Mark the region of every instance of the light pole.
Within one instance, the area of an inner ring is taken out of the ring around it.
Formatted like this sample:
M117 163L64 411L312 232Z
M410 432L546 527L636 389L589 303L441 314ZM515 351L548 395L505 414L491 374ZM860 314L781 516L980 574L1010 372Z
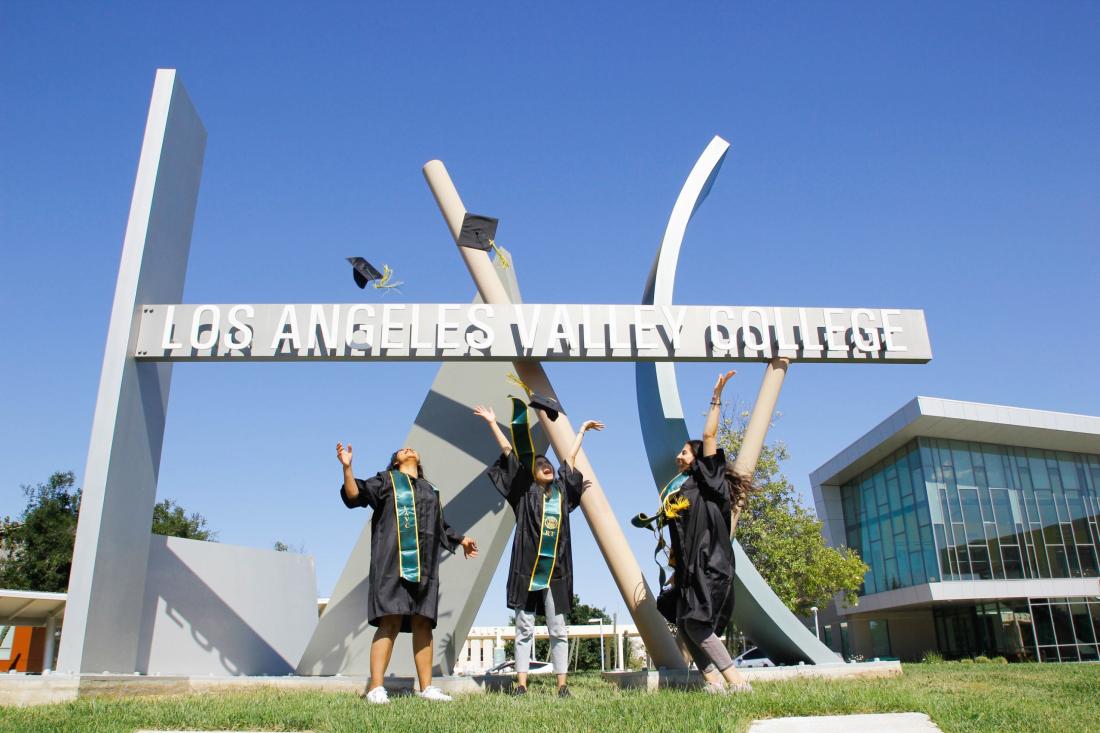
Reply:
M604 645L603 622L603 617L598 618L590 618L588 622L590 624L599 624L600 628L600 646L601 668L601 672L605 671L605 658Z
M811 610L813 614L815 631L815 635L820 641L820 634L818 618L818 607L812 605Z

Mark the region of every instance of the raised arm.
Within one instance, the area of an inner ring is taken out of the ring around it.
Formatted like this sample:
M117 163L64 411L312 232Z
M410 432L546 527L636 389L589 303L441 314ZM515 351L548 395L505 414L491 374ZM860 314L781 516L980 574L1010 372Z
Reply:
M342 466L345 493L349 500L355 500L359 492L358 486L353 473L352 466L352 447L350 443L345 449L342 443L338 442L336 448L338 459Z
M721 409L721 396L726 383L737 373L732 370L724 374L720 374L715 385L703 432L703 456L713 456L717 450L717 436Z
M566 461L570 467L575 467L575 460L580 450L585 432L589 430L595 430L599 431L604 429L605 425L601 422L597 420L588 420L583 423L578 431Z
M495 413L492 407L487 407L479 405L474 409L474 414L486 421L503 454L507 455L512 452L512 446L509 440L504 434L499 427Z

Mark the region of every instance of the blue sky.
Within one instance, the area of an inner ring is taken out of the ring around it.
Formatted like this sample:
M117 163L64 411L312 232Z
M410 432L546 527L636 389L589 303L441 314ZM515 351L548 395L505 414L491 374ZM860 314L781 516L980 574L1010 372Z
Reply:
M1099 415L1096 250L1100 235L1100 5L1084 3L812 3L418 4L388 8L354 4L186 3L8 3L0 5L0 285L5 348L0 353L0 514L17 514L24 504L20 486L70 468L82 476L115 277L154 70L176 67L210 133L184 300L190 302L345 302L358 298L342 258L357 253L390 263L405 282L406 302L465 302L473 290L420 174L424 161L444 159L469 209L501 216L500 241L514 251L526 302L636 302L676 195L695 159L715 133L732 144L715 189L689 229L675 296L681 303L925 308L935 359L922 366L793 365L772 435L790 446L789 477L808 496L808 473L916 394ZM317 556L319 593L329 593L366 516L343 509L334 493L339 476L331 445L340 438L355 443L359 469L380 464L403 438L437 367L429 364L181 365L174 374L159 494L205 515L224 542L266 547L280 539ZM602 418L610 427L586 446L621 521L653 503L628 364L555 364L547 370L575 419ZM577 589L585 600L621 612L622 604L602 562L578 563ZM699 425L717 366L682 365L677 370L686 408ZM745 363L726 395L751 403L763 367ZM478 618L483 624L506 619L499 573ZM638 558L650 569L650 537L627 529ZM576 553L597 553L586 524L577 522Z

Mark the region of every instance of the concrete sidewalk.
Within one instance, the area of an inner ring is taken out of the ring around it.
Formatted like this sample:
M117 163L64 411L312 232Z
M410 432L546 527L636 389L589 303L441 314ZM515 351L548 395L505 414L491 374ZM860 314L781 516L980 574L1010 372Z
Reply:
M873 714L777 718L755 722L749 729L749 733L881 733L887 731L891 733L942 733L941 729L932 722L928 716L922 713L896 713L892 714Z

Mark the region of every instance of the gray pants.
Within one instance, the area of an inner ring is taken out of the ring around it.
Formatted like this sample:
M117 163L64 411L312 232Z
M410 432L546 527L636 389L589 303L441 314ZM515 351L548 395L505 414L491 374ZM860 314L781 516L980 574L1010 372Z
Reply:
M685 620L678 628L678 636L687 648L700 671L704 673L709 673L715 671L723 671L735 664L725 647L715 633L704 625Z
M543 591L548 631L550 638L550 655L553 669L556 674L566 674L568 666L568 637L564 615L555 612L552 594L548 589ZM528 673L534 636L535 614L519 609L516 614L515 660L517 673Z

